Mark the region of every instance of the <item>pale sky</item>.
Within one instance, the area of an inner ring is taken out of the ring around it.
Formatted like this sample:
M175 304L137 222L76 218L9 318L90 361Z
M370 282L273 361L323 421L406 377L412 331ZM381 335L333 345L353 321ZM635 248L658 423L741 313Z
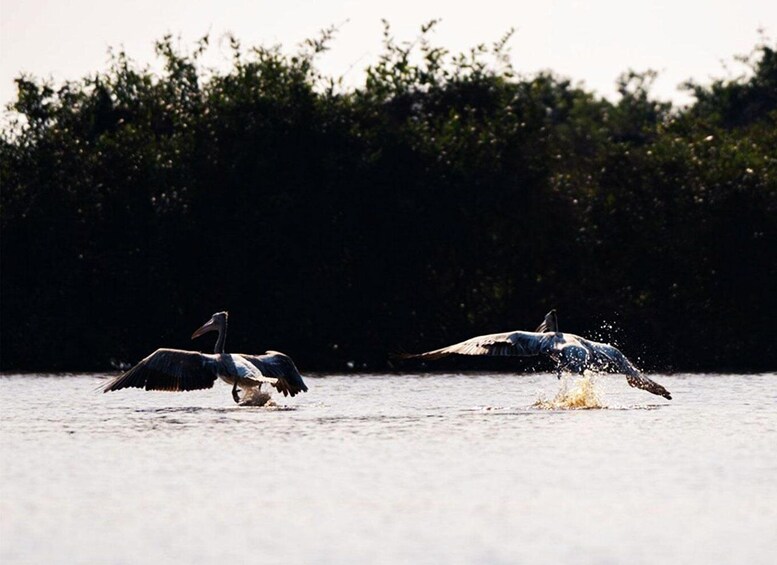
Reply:
M683 103L689 100L676 86L690 77L705 83L712 77L728 76L722 62L732 64L732 74L742 70L733 63L733 55L748 53L759 40L758 29L763 27L770 38L777 36L777 0L660 0L633 2L626 0L479 0L459 3L448 0L394 0L390 2L335 0L0 0L0 104L4 106L15 97L13 79L22 72L56 80L75 79L106 68L108 47L122 47L138 63L154 63L153 42L169 32L181 36L183 47L192 48L196 39L209 32L213 40L208 64L226 66L226 48L217 41L230 31L246 46L283 44L287 51L326 26L344 23L329 53L321 60L320 69L329 75L345 75L346 84L361 84L364 67L374 62L381 51L382 17L390 22L397 40L412 40L423 23L432 18L441 18L432 40L456 53L480 43L493 43L512 27L517 30L510 44L515 70L528 74L547 68L607 97L614 97L616 77L624 71L654 69L660 73L653 92L657 97Z

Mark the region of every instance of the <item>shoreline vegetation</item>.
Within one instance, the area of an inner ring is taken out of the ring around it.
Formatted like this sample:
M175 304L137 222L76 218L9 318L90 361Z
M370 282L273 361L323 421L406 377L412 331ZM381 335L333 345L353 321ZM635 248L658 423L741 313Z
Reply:
M434 20L411 42L397 41L386 23L383 50L358 87L346 87L316 70L316 57L336 44L334 27L288 52L279 47L246 47L229 37L232 67L222 72L203 68L199 62L210 41L205 36L186 53L168 35L155 44L165 69L157 74L115 51L106 70L57 86L23 75L0 137L0 371L99 371L139 360L158 347L190 348L187 329L212 312L229 309L235 333L234 351L283 350L305 371L387 370L390 352L427 350L483 333L534 328L550 307L563 312L563 331L611 342L647 371L763 371L777 368L774 316L777 310L777 47L763 37L750 54L736 59L748 69L742 76L684 85L695 101L681 108L650 96L655 72L626 71L618 80L619 99L611 102L552 72L525 75L511 65L509 35L459 55L433 45ZM480 361L476 368L502 370L508 366ZM533 363L511 360L510 368L531 368Z

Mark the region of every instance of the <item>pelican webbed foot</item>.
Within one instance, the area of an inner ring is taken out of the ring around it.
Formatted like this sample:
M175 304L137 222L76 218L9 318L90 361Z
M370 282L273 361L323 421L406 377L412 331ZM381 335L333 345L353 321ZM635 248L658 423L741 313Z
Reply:
M239 403L240 399L237 387L237 383L235 383L232 390L232 396L235 402L235 403Z

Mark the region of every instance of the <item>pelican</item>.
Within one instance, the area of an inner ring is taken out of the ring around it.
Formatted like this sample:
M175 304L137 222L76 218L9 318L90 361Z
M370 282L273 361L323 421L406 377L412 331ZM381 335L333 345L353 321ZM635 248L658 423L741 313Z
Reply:
M102 389L106 392L132 387L150 390L183 391L212 388L218 377L232 386L232 395L235 402L240 403L238 388L245 389L260 387L264 383L268 383L284 394L293 396L308 389L292 359L280 352L268 351L262 355L238 354L225 353L228 312L217 312L192 334L191 340L213 330L218 332L213 355L192 351L164 348L158 349L126 372L113 380Z
M642 375L626 357L614 346L585 339L577 335L559 332L555 308L547 313L543 321L534 332L517 331L478 336L450 346L419 354L404 354L401 358L434 360L452 355L521 356L531 356L546 355L555 361L557 377L560 378L562 369L581 374L585 369L600 370L625 374L628 384L671 400L671 394L661 385Z

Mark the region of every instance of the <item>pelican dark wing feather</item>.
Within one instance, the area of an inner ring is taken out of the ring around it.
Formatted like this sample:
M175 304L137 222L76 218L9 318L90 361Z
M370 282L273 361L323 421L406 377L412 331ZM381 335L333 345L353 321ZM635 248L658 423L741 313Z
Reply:
M294 396L300 392L307 392L308 388L305 384L300 373L291 358L284 354L276 351L267 351L264 355L258 355L240 354L244 359L252 364L265 376L277 379L273 386L285 396Z
M212 388L218 376L218 365L211 356L197 352L173 349L160 348L123 374L110 382L103 388L103 392L113 391L125 388L143 388L147 390L183 391Z
M547 341L544 335L531 332L516 331L497 334L492 334L480 336L443 348L419 354L406 354L401 357L408 359L424 359L433 360L452 355L514 356L532 356L541 354L544 350Z
M550 332L559 332L558 328L557 315L555 309L553 309L546 314L542 323L538 327L535 331L539 333Z
M671 395L667 389L644 375L615 347L608 344L586 340L579 338L589 349L593 354L593 364L598 368L625 374L629 385L633 387L642 389L657 395L659 395L671 400Z

